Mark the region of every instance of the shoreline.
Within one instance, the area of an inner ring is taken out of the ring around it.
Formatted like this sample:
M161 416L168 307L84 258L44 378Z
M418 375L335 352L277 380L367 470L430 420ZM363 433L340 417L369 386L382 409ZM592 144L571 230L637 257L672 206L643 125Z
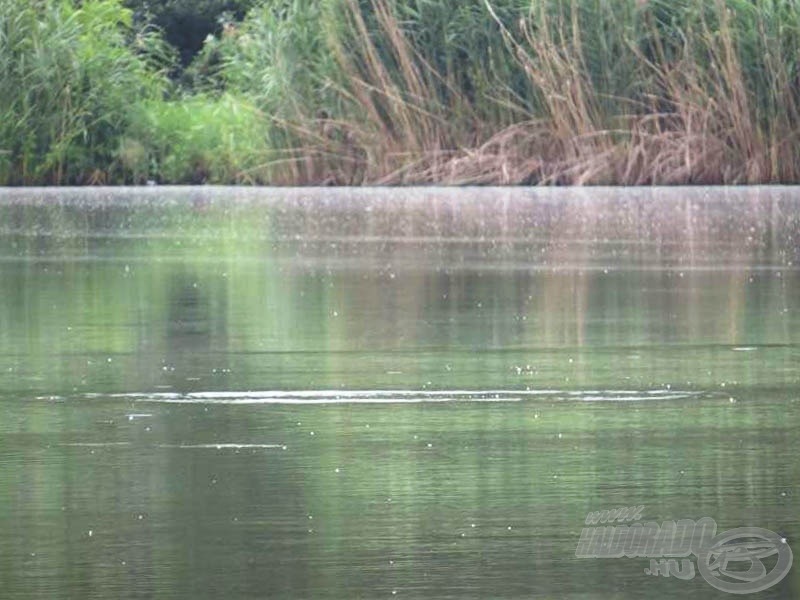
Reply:
M492 185L724 185L800 183L800 77L795 50L800 42L800 6L769 2L747 5L728 0L711 3L678 3L661 0L574 1L486 0L466 7L440 3L334 0L284 7L257 1L243 18L206 39L202 49L176 79L174 51L158 29L137 26L121 0L87 0L83 2L0 0L15 25L0 41L0 80L9 91L0 98L0 185L207 184L347 186Z

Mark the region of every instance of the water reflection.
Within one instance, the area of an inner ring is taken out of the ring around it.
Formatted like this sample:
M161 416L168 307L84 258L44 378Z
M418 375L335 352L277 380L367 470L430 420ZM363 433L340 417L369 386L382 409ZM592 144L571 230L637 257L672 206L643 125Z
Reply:
M135 191L7 191L0 194L0 583L15 597L469 597L714 595L705 582L647 578L636 561L578 561L573 552L587 511L642 503L652 519L715 517L723 529L755 524L800 540L796 497L800 374L800 198L788 187L723 192L698 188L651 191L356 190L343 192L167 189ZM799 580L792 574L766 597L795 596Z

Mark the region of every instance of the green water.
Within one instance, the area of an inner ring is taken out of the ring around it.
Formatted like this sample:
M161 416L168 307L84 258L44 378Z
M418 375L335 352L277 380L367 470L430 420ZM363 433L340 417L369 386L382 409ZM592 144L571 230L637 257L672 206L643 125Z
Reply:
M575 552L587 512L643 504L646 520L714 518L722 531L748 525L773 530L800 551L800 192L787 187L755 190L560 191L245 191L190 189L0 192L0 598L621 598L728 597L698 576L690 581L644 575L649 559L576 559ZM800 597L798 567L759 598Z

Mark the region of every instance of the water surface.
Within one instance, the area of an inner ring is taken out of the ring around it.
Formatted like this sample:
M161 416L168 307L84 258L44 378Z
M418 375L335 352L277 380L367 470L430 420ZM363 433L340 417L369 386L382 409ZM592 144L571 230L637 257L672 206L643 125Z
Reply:
M157 188L141 190L8 190L0 193L0 596L12 598L623 598L726 597L703 581L645 576L646 559L578 560L574 553L588 511L643 504L647 520L715 518L721 531L749 525L771 529L800 551L800 441L800 192L792 188L631 190L258 190ZM797 568L760 598L800 596Z

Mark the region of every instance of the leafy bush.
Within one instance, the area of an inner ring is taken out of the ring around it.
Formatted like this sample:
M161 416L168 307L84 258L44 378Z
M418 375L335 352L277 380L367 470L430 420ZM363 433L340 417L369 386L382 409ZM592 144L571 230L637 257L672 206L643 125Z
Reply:
M120 155L126 181L133 183L143 183L147 178L163 182L210 183L265 183L263 164L270 160L266 134L269 124L258 110L248 100L229 94L224 94L219 97L196 95L169 102L155 100L141 104L133 110L131 125L124 136Z

